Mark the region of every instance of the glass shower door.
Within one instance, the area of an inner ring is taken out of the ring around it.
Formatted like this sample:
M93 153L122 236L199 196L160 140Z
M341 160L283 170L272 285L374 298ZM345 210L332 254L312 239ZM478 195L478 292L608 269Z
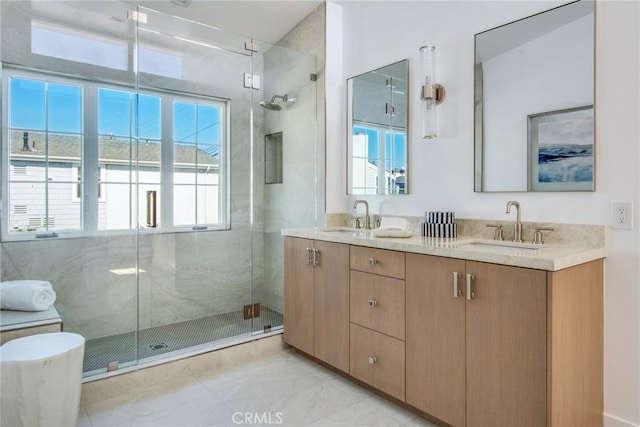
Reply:
M187 351L230 340L251 332L251 319L245 319L246 307L252 307L251 290L252 255L251 250L252 205L251 196L251 109L252 89L244 84L252 69L251 51L244 48L247 40L214 28L140 7L138 11L137 48L138 133L137 166L139 241L139 357L141 361L162 357L168 353Z
M260 41L253 41L260 50L253 55L254 72L261 77L261 86L253 100L254 122L254 197L255 202L253 236L253 300L261 305L261 316L254 319L254 334L283 329L283 302L284 288L283 263L284 241L280 231L284 228L314 227L318 216L316 169L317 156L316 135L316 57L293 49ZM288 40L286 36L281 43L286 44Z

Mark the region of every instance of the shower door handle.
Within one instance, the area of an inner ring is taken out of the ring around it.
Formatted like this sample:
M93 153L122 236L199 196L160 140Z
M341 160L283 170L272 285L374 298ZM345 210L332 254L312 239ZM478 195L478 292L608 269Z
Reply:
M146 209L147 207L146 216L146 226L150 228L157 228L157 191L153 190L146 191Z

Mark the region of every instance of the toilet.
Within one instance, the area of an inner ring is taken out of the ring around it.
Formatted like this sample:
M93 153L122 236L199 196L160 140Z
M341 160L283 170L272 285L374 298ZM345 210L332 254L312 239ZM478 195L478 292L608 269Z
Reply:
M1 409L0 423L3 427L26 426L76 426L79 408L85 340L80 334L57 332L29 336L12 340L0 346L0 371L2 388L0 392Z

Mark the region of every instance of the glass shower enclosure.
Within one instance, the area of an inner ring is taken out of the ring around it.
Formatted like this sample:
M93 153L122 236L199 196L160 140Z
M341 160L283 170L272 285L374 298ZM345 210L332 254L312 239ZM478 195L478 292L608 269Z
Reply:
M110 371L205 351L275 333L283 328L282 228L315 226L318 216L316 205L316 57L145 8L117 2L2 2L2 209L1 280L28 279L50 280L58 296L56 307L63 318L64 330L82 334L87 340L84 366L85 376L97 378Z

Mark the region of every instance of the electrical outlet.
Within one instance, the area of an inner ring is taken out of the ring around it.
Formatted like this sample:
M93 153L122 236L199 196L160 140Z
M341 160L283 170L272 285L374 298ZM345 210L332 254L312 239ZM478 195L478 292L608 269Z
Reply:
M633 229L633 202L621 201L612 202L611 217L612 215L612 228L623 229Z

